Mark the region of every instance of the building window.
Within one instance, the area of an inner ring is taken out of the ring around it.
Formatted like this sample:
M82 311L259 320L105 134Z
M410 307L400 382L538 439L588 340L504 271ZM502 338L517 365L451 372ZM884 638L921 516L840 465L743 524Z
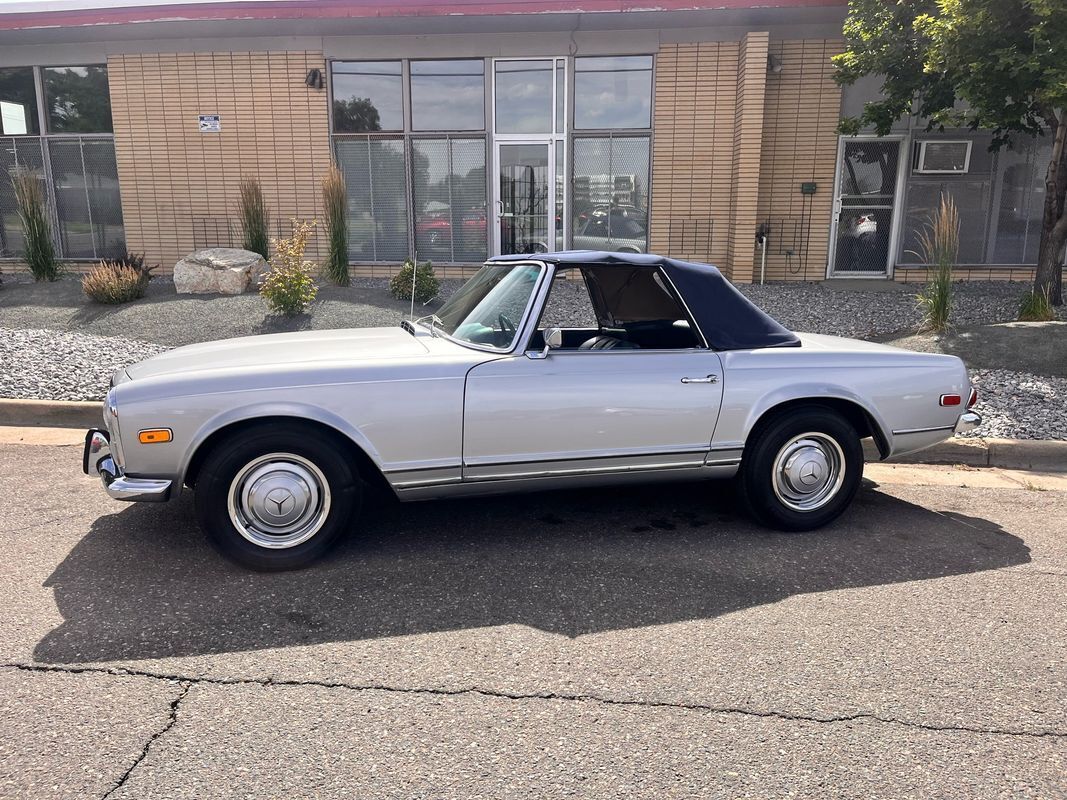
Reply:
M348 193L349 253L355 261L404 261L410 254L409 242L405 158L405 142L403 138L352 137L335 139L335 150L338 163L345 177Z
M89 66L49 67L42 70L44 84L48 131L52 133L109 133L113 131L107 72L106 65L91 65Z
M7 136L20 135L35 135L39 133L39 114L36 93L34 71L32 67L18 68L0 68L0 133Z
M646 129L651 127L652 73L653 56L626 56L622 57L579 57L574 60L574 129Z
M334 154L348 185L349 256L353 261L395 263L412 257L446 263L469 263L484 260L487 254L485 98L485 61L478 59L331 63ZM410 120L405 120L404 107L411 108Z
M27 67L0 70L0 108L3 124L0 140L0 174L7 175L18 169L33 171L44 185L57 253L64 259L100 259L121 256L126 248L115 153L106 65L94 65L78 67ZM25 248L11 181L0 181L0 258L19 258ZM45 97L45 109L38 108L37 96Z
M331 68L333 100L333 130L338 133L385 131L402 131L404 127L402 61L385 61L381 62L334 62Z
M495 132L503 134L543 133L551 134L556 113L553 104L555 82L553 60L549 59L498 61L495 65Z
M589 249L631 252L646 252L648 244L648 222L649 138L642 136L608 136L604 137L577 137L573 142L571 202L572 210L572 246L576 249Z
M485 97L484 60L412 61L410 67L410 85L413 131L479 131L485 129Z
M419 258L439 261L466 262L484 260L486 253L487 219L486 210L486 151L484 139L476 138L444 138L440 139L415 139L412 143L412 161L415 228L415 247Z

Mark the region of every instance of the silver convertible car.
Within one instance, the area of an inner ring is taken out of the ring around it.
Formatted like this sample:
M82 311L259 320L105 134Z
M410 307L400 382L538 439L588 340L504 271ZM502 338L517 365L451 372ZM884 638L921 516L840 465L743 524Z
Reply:
M368 484L381 483L403 500L664 480L734 478L750 512L762 524L791 532L824 526L845 511L860 485L864 461L861 439L871 437L883 459L926 447L981 422L969 409L977 399L962 361L952 356L910 352L864 341L790 332L753 305L713 267L649 255L580 251L492 258L433 315L392 327L265 335L178 348L115 373L104 407L104 428L88 431L82 465L118 500L165 501L189 486L201 526L224 554L254 569L284 569L307 565L354 525Z

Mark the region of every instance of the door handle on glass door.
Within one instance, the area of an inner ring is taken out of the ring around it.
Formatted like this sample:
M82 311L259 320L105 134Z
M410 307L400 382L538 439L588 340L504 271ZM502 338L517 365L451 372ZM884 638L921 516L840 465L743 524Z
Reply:
M705 377L694 378L688 377L681 377L681 383L686 384L700 383L705 384L715 384L718 380L718 376L713 374Z

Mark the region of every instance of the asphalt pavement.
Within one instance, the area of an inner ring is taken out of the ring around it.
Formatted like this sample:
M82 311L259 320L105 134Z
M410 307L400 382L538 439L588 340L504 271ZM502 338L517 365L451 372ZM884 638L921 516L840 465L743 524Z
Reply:
M739 515L729 484L697 484L401 505L379 497L355 534L326 561L302 572L268 575L246 572L215 555L196 530L189 496L163 505L119 505L80 472L80 449L72 445L0 444L0 798L470 798L645 797L1056 798L1067 796L1067 496L1060 483L1000 482L979 471L895 472L874 469L850 512L828 529L798 536L765 531Z

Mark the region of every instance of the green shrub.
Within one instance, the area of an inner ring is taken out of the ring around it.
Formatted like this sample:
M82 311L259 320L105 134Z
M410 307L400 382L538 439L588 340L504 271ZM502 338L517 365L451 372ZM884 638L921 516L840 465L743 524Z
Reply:
M311 274L316 268L315 263L304 260L304 252L316 223L293 219L293 234L289 239L271 239L276 254L270 259L270 267L265 276L260 292L272 312L292 316L302 313L317 295L317 288Z
M260 183L255 177L245 176L239 181L239 213L242 230L242 247L246 250L258 253L266 259L269 258L268 232L269 228L269 212L266 206Z
M1055 317L1048 290L1040 293L1032 289L1023 296L1020 305L1018 320L1023 321L1052 321Z
M24 255L32 274L37 281L45 280L54 281L60 276L60 264L56 257L46 208L45 195L41 182L35 173L27 169L15 169L11 179L15 196L18 215L22 224L24 239Z
M415 301L422 303L428 302L437 296L440 290L440 283L433 270L431 262L425 262L419 265L415 277ZM411 300L414 264L411 260L407 260L397 274L390 280L389 289L391 294L398 300Z
M108 304L118 304L128 302L143 297L150 278L152 267L144 268L144 254L127 254L115 259L102 261L90 270L82 279L82 286L86 295L97 302Z
M942 332L948 329L952 303L952 270L957 259L959 244L959 217L953 198L942 195L938 209L918 236L920 252L924 262L933 266L934 271L930 282L918 296L918 301L924 312L924 318L920 329L925 331Z
M347 206L347 191L343 175L336 165L332 165L321 181L324 212L324 225L328 239L328 252L325 270L328 277L339 285L347 287L350 283L348 253Z

